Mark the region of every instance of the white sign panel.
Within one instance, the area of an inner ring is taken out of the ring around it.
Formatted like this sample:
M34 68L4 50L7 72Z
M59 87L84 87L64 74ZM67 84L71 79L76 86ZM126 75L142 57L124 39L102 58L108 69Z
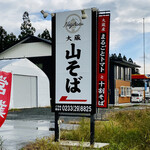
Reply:
M74 112L91 112L91 106L92 102L91 97L91 79L92 53L92 36L91 9L85 9L85 13L89 16L85 19L82 19L82 15L81 10L66 12L60 13L56 13L56 46L55 50L56 68L56 76L55 107L55 111Z

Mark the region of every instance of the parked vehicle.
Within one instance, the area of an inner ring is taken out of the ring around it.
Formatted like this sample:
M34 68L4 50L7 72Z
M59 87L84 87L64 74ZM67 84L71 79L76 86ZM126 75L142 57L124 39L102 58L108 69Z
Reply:
M131 96L131 102L142 102L143 100L143 95L139 92L134 92L136 93L132 93Z
M150 93L145 93L145 98L146 100L150 100Z

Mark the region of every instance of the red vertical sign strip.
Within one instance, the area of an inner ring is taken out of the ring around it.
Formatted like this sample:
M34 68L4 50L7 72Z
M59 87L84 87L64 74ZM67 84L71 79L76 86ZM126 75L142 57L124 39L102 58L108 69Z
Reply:
M97 107L103 108L107 108L108 106L108 69L109 61L108 63L109 53L109 28L110 18L110 14L100 14L98 17L98 26L97 33L98 31L97 44L97 78Z
M10 102L11 91L12 75L11 73L7 73L2 71L0 71L0 127L1 127L5 120L7 116L8 111Z

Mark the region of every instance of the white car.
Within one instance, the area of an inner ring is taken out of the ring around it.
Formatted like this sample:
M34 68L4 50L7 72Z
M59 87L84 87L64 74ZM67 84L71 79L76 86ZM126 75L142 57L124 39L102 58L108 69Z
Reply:
M131 102L142 102L143 101L143 97L142 94L137 92L138 93L132 93L131 96Z
M145 98L146 100L150 100L150 94L149 93L145 93Z

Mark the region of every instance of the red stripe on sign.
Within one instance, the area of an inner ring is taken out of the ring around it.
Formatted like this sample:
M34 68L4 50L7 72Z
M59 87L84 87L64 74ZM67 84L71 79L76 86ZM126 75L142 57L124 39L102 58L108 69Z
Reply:
M64 102L86 102L88 100L77 99L79 100L75 99L77 100L73 99L75 100L71 99L67 99L67 96L62 96L59 101Z

